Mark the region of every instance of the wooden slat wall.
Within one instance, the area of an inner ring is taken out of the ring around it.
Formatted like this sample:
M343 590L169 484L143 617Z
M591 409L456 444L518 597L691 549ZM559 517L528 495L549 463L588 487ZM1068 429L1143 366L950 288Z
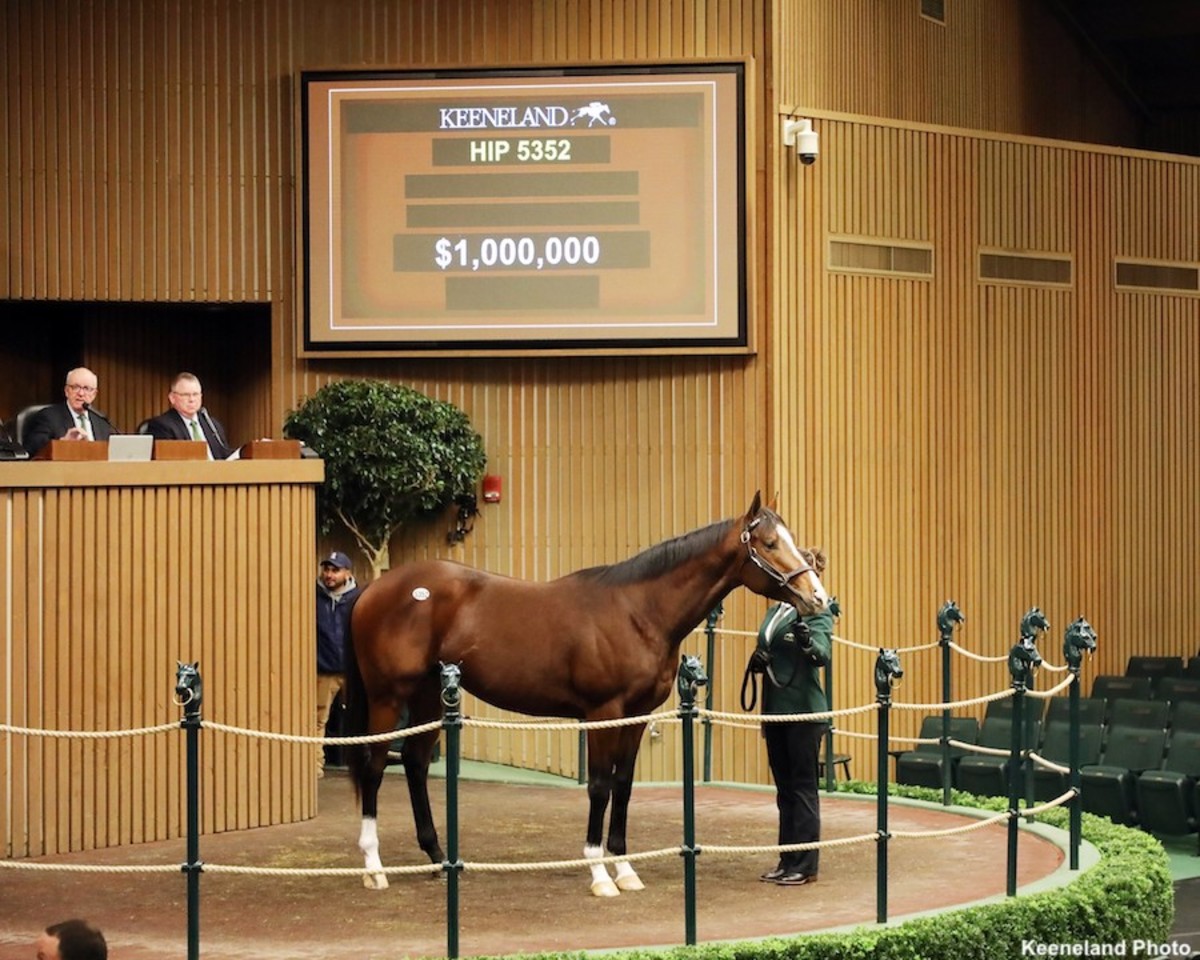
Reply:
M80 486L71 481L27 488L27 471L59 466L8 464L0 481L0 543L5 559L0 585L0 717L12 725L70 731L121 730L179 721L182 711L172 703L176 660L199 661L205 683L204 718L256 730L309 734L314 712L312 688L293 679L314 676L312 581L308 557L315 533L312 483ZM17 858L181 837L186 816L182 731L173 730L151 736L92 740L2 735L0 748L0 855ZM202 829L209 833L303 820L315 815L314 749L211 732L202 735ZM19 471L21 486L8 486Z
M798 248L781 280L773 343L777 343L775 462L784 487L809 492L811 529L832 554L828 584L844 601L843 635L869 645L906 646L937 641L934 615L944 599L955 598L969 618L959 642L984 656L1003 656L1015 641L1020 617L1032 605L1042 606L1053 624L1041 650L1050 663L1062 664L1061 639L1068 622L1084 615L1100 633L1101 650L1086 673L1122 672L1130 652L1191 656L1197 652L1193 582L1200 571L1191 543L1199 532L1193 489L1199 463L1188 439L1199 408L1200 297L1113 290L1113 263L1118 256L1194 262L1200 257L1192 218L1200 188L1200 161L835 117L818 116L823 156L809 169L790 158L779 168L778 246ZM830 273L825 258L830 235L929 242L935 253L931 280ZM986 248L1066 254L1076 266L1071 289L979 282L978 253ZM841 706L871 702L871 653L841 648L835 695ZM957 657L954 697L973 697L1009 686L1007 667ZM911 653L901 700L930 703L940 696L939 652ZM874 774L873 752L859 743L846 743L859 776ZM901 713L897 733L913 735L919 716ZM847 729L873 729L873 717L846 721ZM1063 676L1045 674L1043 689Z
M447 548L442 529L409 531L396 540L392 557L446 554L504 573L540 578L623 558L662 539L742 510L756 486L782 490L781 509L802 537L831 547L831 584L847 601L846 634L868 642L931 639L933 610L955 592L970 616L968 636L1009 636L1026 602L1045 603L1058 629L1092 597L1123 594L1122 604L1141 605L1143 593L1113 586L1131 554L1175 575L1168 522L1191 523L1184 472L1172 473L1182 426L1160 447L1133 420L1116 427L1101 397L1136 402L1152 382L1164 402L1189 403L1187 372L1157 369L1190 354L1190 302L1111 294L1109 251L1086 248L1087 234L1154 224L1159 208L1123 188L1135 174L1160 184L1159 205L1187 209L1186 178L1148 162L1040 148L987 146L964 130L986 130L1131 143L1132 115L1038 1L949 4L946 27L919 18L917 0L556 0L325 0L12 2L0 14L0 299L256 303L270 307L268 360L236 375L212 405L245 436L277 435L285 412L332 378L379 375L462 405L481 432L505 492L461 548ZM295 330L295 76L302 67L476 66L692 57L753 57L752 162L756 201L755 358L299 360ZM85 359L99 370L112 415L128 425L161 406L162 380L185 362L131 349L129 327L117 315L85 330ZM823 272L827 234L844 231L934 242L935 281L869 279ZM1075 243L1076 287L1069 293L977 287L974 246L1036 242L1051 252ZM800 172L778 146L779 105L903 119L912 129L822 121L823 159ZM474 733L470 749L490 758L531 757L537 766L574 773L570 735L533 743ZM739 733L718 745L718 775L765 780L761 744ZM1183 257L1186 231L1142 229L1113 248ZM718 707L732 709L746 643L736 637L721 645ZM1171 475L1156 487L1173 503L1148 516L1136 458L1114 471L1114 457L1130 454ZM645 752L639 776L669 779L669 731ZM750 631L764 608L757 599L731 597L725 625ZM40 348L27 345L0 357L7 380L22 382ZM1073 571L1060 551L1072 538L1113 566ZM1090 445L1067 465L1054 446L1083 436ZM1139 541L1115 539L1107 518L1126 508L1121 528ZM1043 322L1068 310L1094 327ZM1149 340L1120 333L1131 312ZM236 337L219 337L229 357L244 349ZM62 371L37 369L40 380L56 384ZM1018 523L1010 503L1028 512L1028 528ZM844 704L860 691L838 688Z

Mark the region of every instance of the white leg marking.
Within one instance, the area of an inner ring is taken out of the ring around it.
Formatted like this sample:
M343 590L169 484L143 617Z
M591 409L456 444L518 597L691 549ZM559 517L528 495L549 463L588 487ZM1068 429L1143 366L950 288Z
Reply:
M644 890L645 886L630 863L626 861L618 861L615 865L615 884L622 891L628 892Z
M591 892L594 896L603 897L614 897L619 895L619 890L609 875L605 863L595 863L590 866L592 877ZM602 849L597 846L586 845L584 849L584 856L588 859L598 859L604 856Z
M359 841L359 847L364 855L366 872L363 876L363 885L368 889L386 889L388 885L387 875L382 872L382 864L379 854L379 845L376 818L363 817Z

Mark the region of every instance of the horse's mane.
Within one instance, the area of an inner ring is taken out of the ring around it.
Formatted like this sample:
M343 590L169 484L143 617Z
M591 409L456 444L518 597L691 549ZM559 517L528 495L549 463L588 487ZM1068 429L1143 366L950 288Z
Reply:
M572 576L610 585L620 585L651 580L676 568L691 558L712 548L722 540L734 521L724 520L668 540L651 547L632 557L614 564L592 567L575 572Z

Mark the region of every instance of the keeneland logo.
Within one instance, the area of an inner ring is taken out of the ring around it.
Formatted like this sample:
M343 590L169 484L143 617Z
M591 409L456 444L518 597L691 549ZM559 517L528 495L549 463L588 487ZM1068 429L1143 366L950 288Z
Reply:
M574 109L563 106L548 106L444 107L439 110L439 129L445 130L466 129L494 129L559 128L575 126L585 120L588 126L612 126L617 122L608 104L600 101L594 101Z

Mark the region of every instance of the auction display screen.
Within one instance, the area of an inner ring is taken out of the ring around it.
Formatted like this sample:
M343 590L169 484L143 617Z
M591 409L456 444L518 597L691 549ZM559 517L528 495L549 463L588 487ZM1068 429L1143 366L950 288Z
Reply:
M303 299L304 348L307 353L590 350L698 347L729 351L747 347L747 304L744 63L535 70L365 73L306 72L301 75Z

